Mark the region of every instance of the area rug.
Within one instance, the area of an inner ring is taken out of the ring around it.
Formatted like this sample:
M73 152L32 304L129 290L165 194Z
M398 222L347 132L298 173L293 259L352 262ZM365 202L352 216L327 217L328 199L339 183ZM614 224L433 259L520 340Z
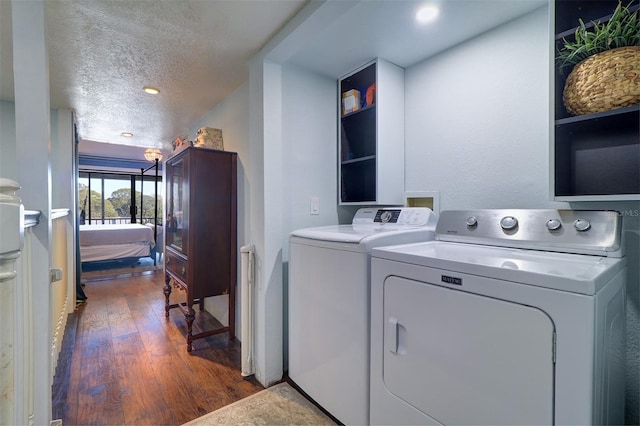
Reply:
M184 426L238 425L250 426L257 425L337 425L331 419L287 383L281 383L191 421Z

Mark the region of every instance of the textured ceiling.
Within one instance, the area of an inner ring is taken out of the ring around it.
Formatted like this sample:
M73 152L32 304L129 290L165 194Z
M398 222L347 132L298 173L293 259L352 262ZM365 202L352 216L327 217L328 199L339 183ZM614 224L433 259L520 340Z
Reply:
M53 108L67 108L75 110L80 137L85 140L153 147L170 144L175 137L186 135L189 126L248 79L248 61L308 0L47 0L45 4L49 55L51 103ZM13 100L13 93L10 1L0 0L0 100ZM156 96L146 94L141 89L147 85L158 87L162 92ZM133 138L123 138L121 132L133 132Z

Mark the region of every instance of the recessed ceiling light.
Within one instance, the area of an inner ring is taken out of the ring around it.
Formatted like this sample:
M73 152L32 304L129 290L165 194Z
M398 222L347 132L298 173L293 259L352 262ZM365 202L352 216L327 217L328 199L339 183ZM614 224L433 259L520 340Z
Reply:
M154 87L149 86L145 86L143 89L146 93L155 95L160 93L160 90Z
M121 136L126 137L131 137L134 135L130 132L123 132L122 131Z
M439 15L439 9L437 5L431 4L427 4L419 9L416 13L415 17L418 22L422 24L427 24L425 23L433 22Z

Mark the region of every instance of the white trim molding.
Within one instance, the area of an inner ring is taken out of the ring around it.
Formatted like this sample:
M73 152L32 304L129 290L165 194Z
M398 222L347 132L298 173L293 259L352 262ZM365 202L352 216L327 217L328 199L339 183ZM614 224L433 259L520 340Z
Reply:
M18 183L10 179L0 178L0 424L16 424L14 415L15 391L15 372L14 315L14 298L17 272L15 266L21 250L23 233L23 220L21 200L16 196L16 191L21 188Z

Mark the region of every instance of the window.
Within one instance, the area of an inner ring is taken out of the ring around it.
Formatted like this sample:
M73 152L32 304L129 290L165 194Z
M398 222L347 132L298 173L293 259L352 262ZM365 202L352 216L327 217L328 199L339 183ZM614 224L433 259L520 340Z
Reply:
M141 185L140 175L133 175L97 172L80 172L78 182L79 216L81 224L104 224L153 223L156 203L155 198L154 176L144 176L144 185ZM162 195L163 191L162 180L158 177L158 200L157 204L158 212L158 224L162 223ZM134 200L132 200L132 186L134 195Z

